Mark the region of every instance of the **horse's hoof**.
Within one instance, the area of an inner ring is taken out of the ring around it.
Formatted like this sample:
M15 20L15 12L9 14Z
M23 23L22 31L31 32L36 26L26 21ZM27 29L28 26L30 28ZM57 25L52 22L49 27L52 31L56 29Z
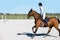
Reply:
M46 34L42 37L44 38L48 35Z
M34 33L31 38L33 39L35 35Z
M33 34L31 38L32 38L33 40L34 36Z
M30 37L33 39L34 36Z

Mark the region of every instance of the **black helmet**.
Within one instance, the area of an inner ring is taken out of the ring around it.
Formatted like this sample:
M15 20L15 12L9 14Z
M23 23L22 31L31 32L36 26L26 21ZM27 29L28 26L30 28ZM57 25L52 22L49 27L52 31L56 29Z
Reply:
M42 3L37 4L40 6L42 6Z

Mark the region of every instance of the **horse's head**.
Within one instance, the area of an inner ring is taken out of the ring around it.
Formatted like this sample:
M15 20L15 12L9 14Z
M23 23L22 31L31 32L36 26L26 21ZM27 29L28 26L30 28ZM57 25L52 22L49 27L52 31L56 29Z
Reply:
M38 18L38 19L42 18L40 14L35 11L31 9L28 13L27 18L31 17L32 15L34 18Z
M27 18L31 17L33 15L32 11L33 12L32 8L28 13Z

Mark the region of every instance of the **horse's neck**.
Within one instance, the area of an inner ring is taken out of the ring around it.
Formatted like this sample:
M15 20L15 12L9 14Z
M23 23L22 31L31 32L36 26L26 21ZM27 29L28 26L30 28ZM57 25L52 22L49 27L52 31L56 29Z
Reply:
M34 16L33 14L35 21L36 21L41 18L38 16L40 15L36 14Z
M33 16L35 20L35 21L40 20L42 20L42 16L35 11L33 12Z

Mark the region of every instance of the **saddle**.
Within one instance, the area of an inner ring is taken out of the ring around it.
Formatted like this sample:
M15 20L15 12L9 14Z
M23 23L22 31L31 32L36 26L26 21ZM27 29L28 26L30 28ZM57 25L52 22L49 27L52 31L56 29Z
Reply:
M45 18L43 21L46 23L49 22L49 18Z
M47 18L47 17L42 21L46 24L43 26L47 26L50 18Z
M50 18L44 17L46 18L42 21L46 24L49 22Z

